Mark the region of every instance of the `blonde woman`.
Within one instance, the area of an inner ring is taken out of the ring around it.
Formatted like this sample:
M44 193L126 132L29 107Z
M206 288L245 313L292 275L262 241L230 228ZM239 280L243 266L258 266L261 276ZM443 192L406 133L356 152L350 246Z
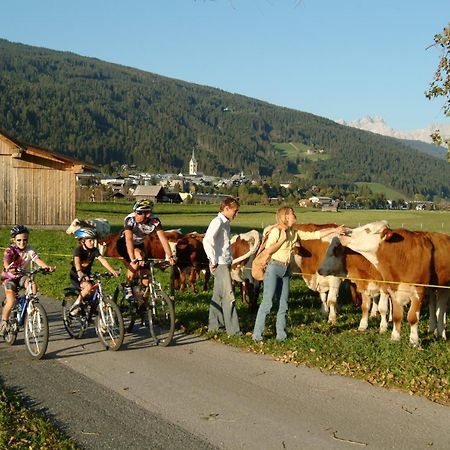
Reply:
M277 210L276 217L276 224L269 232L265 247L271 255L264 277L264 284L263 299L258 311L253 332L253 340L261 342L265 324L266 317L272 307L275 294L279 297L279 304L276 322L276 339L282 341L287 338L286 331L286 319L288 307L289 287L290 276L289 271L289 267L294 248L298 240L320 239L333 233L341 233L346 227L330 228L312 232L305 232L291 228L296 222L296 216L294 210L290 207L282 207Z

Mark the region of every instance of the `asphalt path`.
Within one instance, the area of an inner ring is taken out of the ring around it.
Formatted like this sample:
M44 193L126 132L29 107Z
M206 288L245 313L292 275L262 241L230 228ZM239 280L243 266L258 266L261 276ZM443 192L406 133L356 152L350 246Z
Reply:
M36 409L44 411L65 432L85 449L181 449L344 449L365 447L375 449L450 449L450 408L401 392L379 388L362 381L324 374L318 370L279 362L267 356L255 354L189 335L178 334L172 347L156 348L144 327L125 337L123 348L119 352L104 351L92 328L82 340L69 339L62 324L59 302L48 299L42 301L50 316L50 341L45 360L30 361L20 334L17 344L11 348L0 342L0 375L6 385L14 389Z

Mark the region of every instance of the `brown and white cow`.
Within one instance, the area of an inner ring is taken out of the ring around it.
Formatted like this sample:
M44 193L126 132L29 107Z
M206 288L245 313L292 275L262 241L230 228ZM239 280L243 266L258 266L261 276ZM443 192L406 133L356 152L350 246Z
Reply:
M333 275L346 278L356 285L357 290L361 293L362 297L361 310L362 308L362 317L358 329L360 331L365 331L368 326L369 311L372 307L371 317L375 317L377 310L381 315L380 328L380 333L386 332L388 328L387 314L388 310L389 297L384 284L378 281L382 281L382 277L378 270L362 255L342 245L338 237L335 237L330 244L323 261L317 272L323 276Z
M155 232L145 237L144 242L144 252L146 257L165 260L165 253L161 243ZM99 240L99 246L102 246L102 256L122 259L117 248L117 242L120 237L120 234L112 234L103 239ZM173 248L178 240L183 236L179 230L169 230L164 232L171 248Z
M66 234L72 234L81 227L92 228L96 230L99 240L104 239L109 235L111 231L111 227L109 222L107 219L99 218L94 219L90 220L86 219L87 220L75 218L66 230Z
M256 230L250 230L250 231L236 235L231 238L231 243L233 260L231 268L231 276L232 280L240 284L243 303L248 305L250 311L255 312L257 308L257 301L260 289L260 281L254 279L251 272L251 267L261 241L259 232Z
M195 293L195 285L196 281L199 277L200 273L204 273L203 291L207 291L210 274L209 262L203 247L203 240L204 234L193 232L186 235L177 240L173 251L177 261L176 266L178 273L174 275L173 282L173 287L179 288L182 293L186 287L186 277L188 277L192 292Z
M427 293L429 301L429 330L436 337L446 339L446 314L450 296L450 236L444 233L428 232L426 234L433 244L433 269L430 284L437 286L443 286L443 288L431 288Z
M391 337L392 340L400 340L400 331L404 305L410 303L408 315L408 321L410 325L410 344L419 345L418 325L420 314L420 309L425 293L425 286L429 284L432 277L433 266L433 244L425 233L411 231L403 229L389 229L385 220L371 223L349 231L346 235L340 237L341 243L362 255L373 264L380 273L392 300L394 325Z
M333 234L321 239L302 240L294 257L295 265L290 269L293 275L300 273L309 289L319 293L322 303L321 308L322 316L327 319L330 324L336 323L336 309L337 299L341 282L341 278L334 276L322 276L317 273L318 268L324 257L332 238L337 235ZM330 228L338 228L337 224L296 224L292 227L298 230L310 232Z

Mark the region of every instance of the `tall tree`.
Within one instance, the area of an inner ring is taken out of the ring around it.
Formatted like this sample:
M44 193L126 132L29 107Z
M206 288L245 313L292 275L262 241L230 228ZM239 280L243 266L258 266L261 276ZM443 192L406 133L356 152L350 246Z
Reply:
M450 118L450 23L444 28L442 33L439 33L434 36L434 43L429 47L437 47L440 51L441 56L432 82L429 89L425 94L428 99L432 99L438 97L444 97L445 101L443 107L444 114ZM436 144L440 145L444 142L448 147L448 151L447 158L450 163L450 138L443 138L439 130L436 130L431 136Z

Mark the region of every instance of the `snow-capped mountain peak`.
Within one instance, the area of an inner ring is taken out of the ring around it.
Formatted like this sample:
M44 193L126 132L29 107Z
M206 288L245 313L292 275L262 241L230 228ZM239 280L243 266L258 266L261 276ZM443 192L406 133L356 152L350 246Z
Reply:
M357 120L349 122L341 119L336 121L337 123L386 136L393 137L400 139L416 140L428 143L432 143L432 140L430 136L435 130L439 130L443 136L450 136L450 124L431 124L425 128L423 128L411 131L399 131L395 130L386 123L383 117L378 115L372 116L367 115Z

